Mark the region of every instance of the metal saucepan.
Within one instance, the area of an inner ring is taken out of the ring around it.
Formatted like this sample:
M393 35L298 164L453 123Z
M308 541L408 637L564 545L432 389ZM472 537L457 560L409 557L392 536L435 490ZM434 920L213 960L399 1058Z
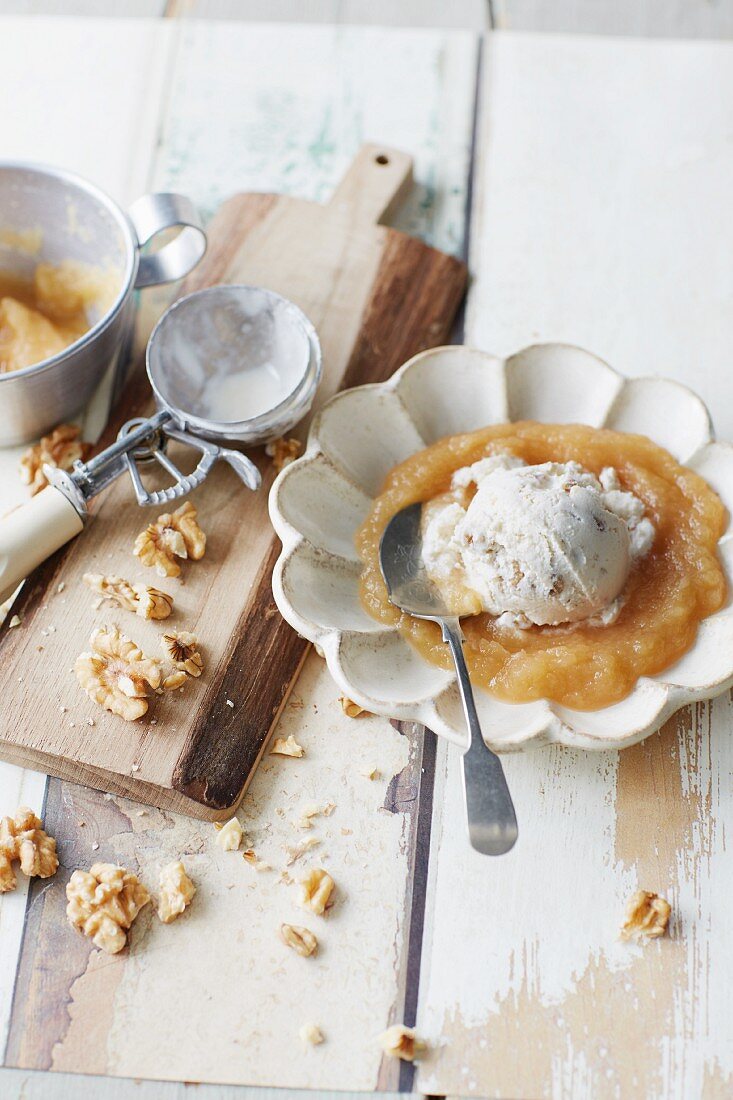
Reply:
M151 194L138 199L126 213L97 187L72 173L42 165L0 162L0 270L31 277L38 261L58 264L68 259L104 269L115 280L116 294L108 309L92 319L91 329L59 354L18 371L0 374L0 447L22 443L38 437L79 411L87 403L110 365L124 363L132 332L134 308L133 290L176 280L188 274L204 254L207 243L199 217L190 200L178 194ZM182 232L154 254L141 256L141 248L158 233L170 227L182 227Z

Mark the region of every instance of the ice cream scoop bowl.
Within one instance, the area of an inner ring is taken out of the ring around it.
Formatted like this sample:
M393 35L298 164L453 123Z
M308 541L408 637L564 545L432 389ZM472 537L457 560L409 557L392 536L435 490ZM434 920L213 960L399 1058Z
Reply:
M456 667L457 679L468 730L468 745L462 756L463 787L470 843L481 854L497 856L504 854L514 846L518 835L516 815L500 759L484 744L463 649L463 638L458 617L451 614L437 588L428 576L422 556L422 504L418 502L403 509L390 520L380 541L380 566L392 603L408 614L437 623L442 629L443 639L449 647Z
M87 502L127 471L130 475L138 505L165 505L183 496L201 484L216 461L225 460L249 489L256 490L261 483L258 469L246 455L225 443L262 443L290 429L310 410L321 374L321 348L313 326L295 305L270 291L248 286L222 286L200 291L181 299L160 319L147 348L147 370L159 410L150 418L127 422L115 443L86 463L77 462L71 472L45 467L49 486L0 521L0 602L8 598L29 572L83 529L88 515ZM249 387L248 372L260 372L264 365L282 373L281 397L271 407L263 406L263 386ZM185 475L165 453L169 438L197 450L201 456L193 472ZM151 492L145 488L139 467L153 461L173 479L169 487ZM238 380L226 407L228 418L215 419L209 414L218 404L208 396L213 381L218 388Z

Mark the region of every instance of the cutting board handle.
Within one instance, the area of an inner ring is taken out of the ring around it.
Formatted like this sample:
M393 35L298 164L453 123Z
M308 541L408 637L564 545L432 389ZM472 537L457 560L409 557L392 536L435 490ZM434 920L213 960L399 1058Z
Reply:
M413 158L406 153L389 147L373 144L366 144L361 147L332 195L329 205L349 208L352 219L371 224L383 222L399 204L412 184Z

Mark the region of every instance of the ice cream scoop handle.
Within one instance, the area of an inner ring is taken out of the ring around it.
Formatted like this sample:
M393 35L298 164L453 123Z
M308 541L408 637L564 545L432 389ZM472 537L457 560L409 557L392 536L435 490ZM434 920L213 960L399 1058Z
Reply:
M488 855L501 855L512 849L518 834L516 815L500 759L484 742L477 713L463 648L463 636L458 619L442 619L441 623L444 639L450 648L455 664L459 688L469 734L469 744L462 757L463 785L470 843L475 850Z
M75 507L59 489L49 485L25 503L11 511L0 520L0 602L8 599L28 574L53 553L82 530L83 521Z

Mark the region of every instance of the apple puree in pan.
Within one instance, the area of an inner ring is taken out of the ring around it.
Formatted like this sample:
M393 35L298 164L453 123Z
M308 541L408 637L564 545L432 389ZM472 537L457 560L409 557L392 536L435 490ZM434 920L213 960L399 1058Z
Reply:
M9 272L0 271L0 373L12 372L38 363L59 353L88 331L94 322L92 314L101 315L113 303L117 279L101 268L67 259L58 265L39 263L32 279L25 279Z
M656 532L650 551L632 567L624 591L624 601L615 620L603 626L587 620L556 626L530 625L528 629L505 629L500 620L482 612L462 617L466 657L473 680L506 702L524 702L544 698L569 707L590 711L616 703L628 695L639 677L660 673L680 658L693 644L701 620L719 610L726 598L726 581L716 550L728 518L719 498L705 481L645 437L580 426L521 422L494 426L471 433L446 438L415 454L391 471L355 541L363 562L362 601L369 613L384 623L395 624L430 662L449 669L451 659L437 626L400 613L389 601L379 566L379 540L388 520L399 510L415 501L429 501L447 492L454 472L492 454L514 455L528 464L576 462L597 475L607 466L616 469L622 488L640 499Z

